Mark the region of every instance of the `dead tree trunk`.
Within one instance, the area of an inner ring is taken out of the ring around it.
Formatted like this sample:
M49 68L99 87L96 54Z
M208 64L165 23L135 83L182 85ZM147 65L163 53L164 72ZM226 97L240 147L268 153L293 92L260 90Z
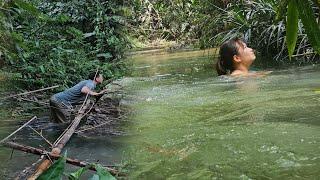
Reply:
M23 145L13 142L5 142L1 144L5 146L7 146L5 147L16 149L21 151L38 155L43 155L48 156L52 159L57 159L61 157L61 155L58 155L47 151L29 146ZM90 163L83 161L82 161L75 159L67 158L66 161L69 165L70 164L81 167L85 167L89 165L90 165ZM126 174L123 174L119 173L116 169L110 168L113 166L108 167L104 166L108 172L109 171L112 175L124 176ZM91 166L91 167L88 168L91 170L96 171L95 167Z
M90 104L90 100L87 100L84 106L80 110L76 117L75 118L72 122L70 127L66 130L61 138L55 143L53 148L51 152L52 154L59 155L61 152L66 143L68 142L72 135L75 131L79 124L82 118L84 117L85 113L89 108ZM50 167L52 163L51 162L49 159L44 159L38 167L34 174L27 179L30 180L34 180L41 175L44 171Z

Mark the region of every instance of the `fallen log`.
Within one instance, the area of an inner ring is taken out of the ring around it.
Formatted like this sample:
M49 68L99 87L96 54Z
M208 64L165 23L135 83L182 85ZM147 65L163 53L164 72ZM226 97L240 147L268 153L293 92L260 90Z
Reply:
M66 143L67 143L75 131L79 124L81 120L84 116L86 114L86 110L87 110L90 104L90 100L86 100L88 101L85 101L84 105L79 111L77 115L72 122L68 128L64 131L62 136L60 137L62 138L59 137L51 151L52 154L59 155L61 152ZM43 160L36 170L33 175L28 178L28 180L34 180L41 175L44 171L50 167L52 163L50 160L51 159L45 158L47 159Z
M6 147L16 149L21 151L38 155L43 155L48 156L52 159L56 159L55 160L61 157L61 155L58 155L48 151L36 148L29 146L23 145L13 142L5 142L1 144ZM87 163L89 162L82 161L75 159L67 158L66 161L69 164L76 165L74 166L84 167L88 166L93 163ZM111 173L109 174L111 174L115 176L125 176L125 174L121 173L119 173L119 171L111 167L105 166L104 167L105 169ZM89 169L95 171L97 171L96 170L94 166L90 166Z

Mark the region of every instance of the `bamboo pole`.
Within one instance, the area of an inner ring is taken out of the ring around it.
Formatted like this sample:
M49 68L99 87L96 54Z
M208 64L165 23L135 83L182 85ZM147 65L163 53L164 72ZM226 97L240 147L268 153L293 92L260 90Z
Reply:
M6 97L0 99L1 100L2 100L18 96L29 94L36 92L38 92L46 90L53 89L59 87L59 85L55 85L57 86L53 86L49 87L36 90L32 91L28 91L28 92L21 93L14 95L13 95Z
M30 123L34 120L38 118L35 116L32 118L27 122L20 127L12 133L5 138L0 141L0 143L3 143L4 142L19 131Z
M46 138L42 135L43 134L39 132L30 126L28 126L28 127L41 137L44 141L50 145L50 147L53 147L53 144Z
M310 55L314 55L317 53L313 52L307 52L300 54L292 55L292 57L296 57Z
M66 143L67 143L75 131L79 124L81 120L84 116L83 115L90 104L90 100L86 100L84 107L80 109L78 114L74 119L72 122L70 127L64 133L62 137L55 143L54 142L54 147L51 151L52 155L53 154L59 155L61 152ZM43 160L36 170L33 175L28 178L28 180L34 180L41 175L44 171L50 167L52 163L51 162L49 159L44 159L46 160Z
M24 152L31 153L37 155L43 155L48 156L52 159L58 159L62 156L60 155L55 154L51 152L29 146L23 145L13 142L5 142L1 144L6 147L16 149ZM70 164L81 167L85 167L90 165L92 163L84 162L86 161L81 161L76 159L66 158L66 162L69 164ZM110 167L105 166L103 167L113 175L120 175L125 176L125 174L122 174L118 172L119 171L115 169ZM95 171L96 171L95 167L94 166L90 166L89 169Z

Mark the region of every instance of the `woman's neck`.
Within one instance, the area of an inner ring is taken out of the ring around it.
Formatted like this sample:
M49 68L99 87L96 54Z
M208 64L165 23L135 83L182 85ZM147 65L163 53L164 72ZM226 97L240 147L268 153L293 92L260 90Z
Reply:
M237 67L231 74L233 76L244 75L248 75L249 73L249 68L245 66L241 65Z

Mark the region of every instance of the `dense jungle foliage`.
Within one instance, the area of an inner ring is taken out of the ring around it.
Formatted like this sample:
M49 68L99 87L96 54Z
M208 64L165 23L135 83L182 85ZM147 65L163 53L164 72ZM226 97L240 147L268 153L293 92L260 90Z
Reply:
M295 57L299 57L299 62L311 62L317 57L314 52L320 47L320 37L318 21L319 13L319 1L291 0L219 0L215 1L205 0L175 0L171 1L151 0L133 0L131 7L133 13L129 21L132 26L134 37L142 41L161 39L178 41L183 44L195 44L201 48L214 47L218 46L224 41L233 37L238 36L243 37L250 45L258 50L262 56L268 57L277 61L289 60L288 55Z
M12 70L21 74L21 78L28 87L35 87L53 85L57 84L68 86L73 84L80 79L85 78L90 71L94 71L99 67L108 78L122 76L125 67L120 59L122 58L125 50L128 45L125 33L123 11L123 1L105 1L101 0L79 1L73 0L69 1L44 1L34 0L30 1L16 0L14 1L2 1L0 5L0 36L1 40L0 47L0 51L5 55L4 59L7 66Z

